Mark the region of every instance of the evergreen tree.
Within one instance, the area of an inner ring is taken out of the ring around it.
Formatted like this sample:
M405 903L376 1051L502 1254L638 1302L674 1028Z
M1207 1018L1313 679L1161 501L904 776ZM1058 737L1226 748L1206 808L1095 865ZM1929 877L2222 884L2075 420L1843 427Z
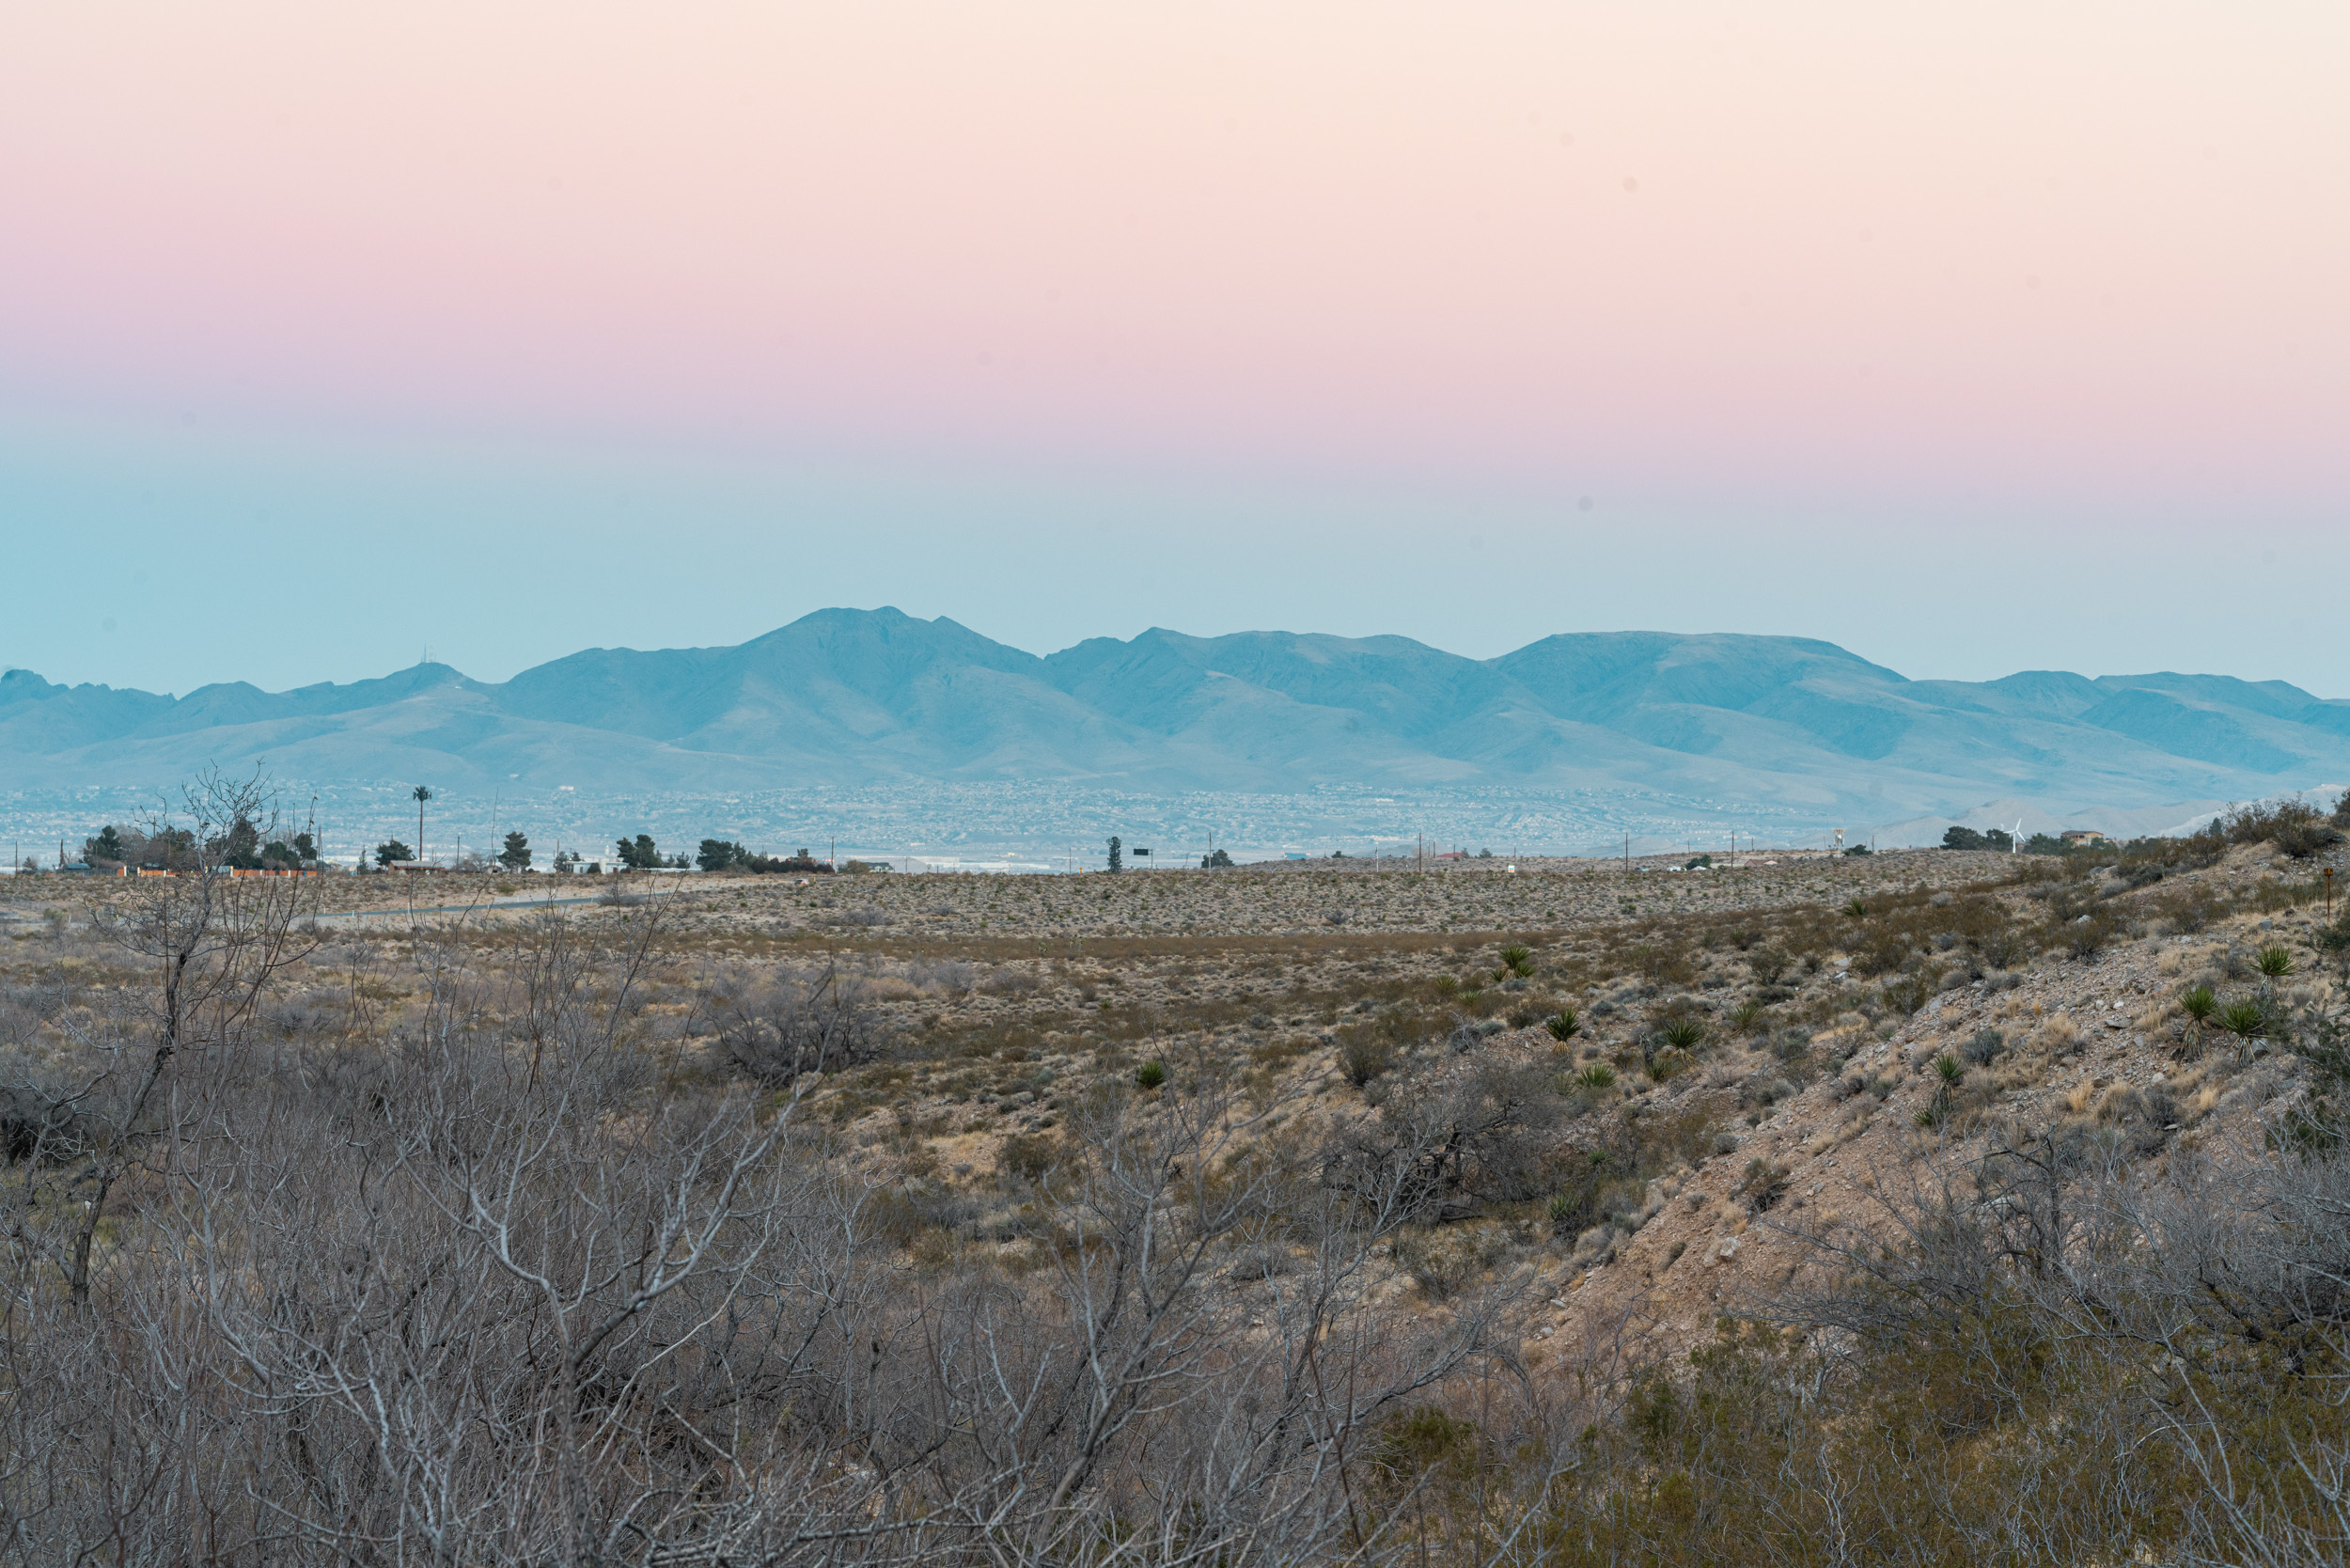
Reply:
M531 867L533 856L525 834L516 829L505 835L503 847L497 858L509 870L520 871Z
M256 870L261 867L261 841L258 829L247 817L238 816L225 833L209 839L207 847L219 857L222 864L235 870Z
M1107 869L1112 872L1119 872L1122 870L1122 839L1118 836L1113 836L1108 839Z
M380 867L386 867L393 862L411 862L416 857L409 846L395 839L386 840L373 851L374 857Z

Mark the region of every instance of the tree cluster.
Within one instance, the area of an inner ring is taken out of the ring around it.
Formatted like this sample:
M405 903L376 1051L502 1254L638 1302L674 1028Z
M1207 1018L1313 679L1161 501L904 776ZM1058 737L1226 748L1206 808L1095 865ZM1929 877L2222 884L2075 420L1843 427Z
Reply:
M158 822L144 828L124 824L108 824L84 840L81 857L93 867L109 870L118 866L154 870L191 870L204 865L241 870L294 869L317 864L320 853L313 836L307 831L280 836L274 829L266 831L248 817L241 816L209 829L199 844L196 830Z
M616 840L614 859L623 870L644 870L685 868L689 862L683 855L665 855L659 852L656 842L649 834L639 833L632 839L624 836Z
M741 843L706 838L701 842L695 862L706 872L738 870L758 873L829 874L835 870L830 862L815 859L805 846L790 856L772 856L748 851Z

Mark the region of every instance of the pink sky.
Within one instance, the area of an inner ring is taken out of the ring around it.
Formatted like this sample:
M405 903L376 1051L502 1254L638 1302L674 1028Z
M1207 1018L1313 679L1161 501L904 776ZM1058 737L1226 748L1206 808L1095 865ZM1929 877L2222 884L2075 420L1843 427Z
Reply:
M690 444L1333 473L1668 487L1685 494L2077 496L2110 506L2188 495L2324 511L2345 494L2350 408L2350 9L2339 5L1044 4L168 6L78 3L12 8L0 71L0 397L20 406Z

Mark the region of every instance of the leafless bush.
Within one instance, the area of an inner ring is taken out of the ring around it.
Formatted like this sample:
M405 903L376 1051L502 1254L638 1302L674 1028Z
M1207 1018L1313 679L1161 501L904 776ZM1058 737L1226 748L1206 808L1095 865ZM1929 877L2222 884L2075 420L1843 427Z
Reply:
M761 1081L788 1083L804 1074L835 1071L873 1058L888 1043L888 1027L868 1001L863 980L832 964L815 975L781 974L764 984L718 998L714 1009L720 1049L740 1070Z
M1047 1158L1031 1162L1013 1207L883 1181L798 1111L818 1070L871 1057L885 1039L854 976L783 972L754 992L697 1003L754 1085L681 1071L670 961L653 962L663 912L575 923L549 909L485 945L452 928L372 944L376 958L406 966L385 1024L328 1038L337 993L291 990L300 884L180 878L105 928L157 980L39 1010L37 1043L2 1058L26 1154L0 1175L0 1558L29 1562L458 1564L927 1564L1163 1568L1426 1560L1397 1511L1441 1465L1388 1440L1424 1406L1474 1406L1491 1432L1477 1448L1533 1456L1521 1474L1462 1510L1490 1561L1539 1513L1552 1417L1512 1372L1531 1273L1505 1266L1457 1282L1441 1314L1393 1310L1388 1247L1437 1192L1507 1187L1539 1106L1496 1067L1398 1110L1345 1175L1270 1132L1294 1112L1202 1051L1171 1059L1164 1085L1142 1093L1119 1074L1068 1098Z
M1522 1279L1462 1293L1439 1320L1379 1309L1376 1258L1406 1216L1408 1181L1339 1188L1267 1152L1262 1119L1204 1059L1186 1059L1156 1095L1104 1088L1071 1109L1058 1158L1035 1174L1012 1235L1036 1264L1016 1274L979 1261L910 1273L897 1244L908 1218L766 1096L648 1084L631 1024L646 948L585 937L552 914L524 933L525 983L491 1014L455 944L419 946L431 1025L382 1045L224 1054L182 1078L121 1200L86 1301L43 1282L44 1257L21 1242L7 1254L0 1341L14 1384L45 1396L0 1401L0 1488L12 1554L26 1560L181 1561L195 1541L210 1561L956 1563L1385 1561L1403 1551L1349 1478L1386 1423L1516 1342ZM1231 1258L1254 1260L1247 1292L1229 1289ZM966 1199L929 1223L974 1218Z
M970 963L955 960L911 961L902 966L902 974L907 983L919 992L955 996L966 995L973 989L974 972Z
M979 982L978 989L983 995L1010 997L1019 997L1032 995L1040 988L1041 980L1032 970L998 967Z
M1373 1086L1383 1090L1376 1117L1343 1127L1323 1153L1326 1180L1342 1190L1393 1192L1411 1219L1432 1221L1464 1218L1491 1201L1521 1201L1541 1194L1541 1165L1550 1132L1567 1112L1551 1074L1535 1066L1481 1060L1463 1070L1435 1069L1407 1078L1382 1078Z

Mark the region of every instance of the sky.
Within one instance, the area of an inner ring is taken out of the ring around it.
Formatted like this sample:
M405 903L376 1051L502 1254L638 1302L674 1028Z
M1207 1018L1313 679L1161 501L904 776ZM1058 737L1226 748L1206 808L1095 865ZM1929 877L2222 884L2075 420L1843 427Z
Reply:
M1912 676L1980 679L2029 667L2217 670L2350 698L2350 651L2326 601L2350 562L2349 10L2337 4L1718 4L1124 3L306 6L86 3L10 8L0 55L0 534L11 587L0 666L160 690L364 678L431 655L489 680L581 647L733 643L827 604L898 605L1039 651L1150 627L1396 633L1486 657L1556 632L1645 627L1823 636Z

